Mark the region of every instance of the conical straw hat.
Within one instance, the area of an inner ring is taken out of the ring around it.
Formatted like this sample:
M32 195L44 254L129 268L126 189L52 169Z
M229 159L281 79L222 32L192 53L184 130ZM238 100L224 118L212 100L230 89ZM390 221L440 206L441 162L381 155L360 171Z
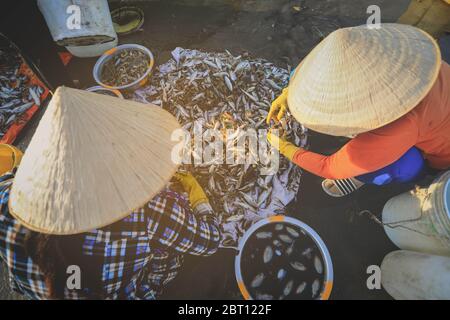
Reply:
M125 217L133 210L141 207L155 196L168 182L177 169L177 165L171 160L171 153L175 142L171 141L171 133L180 126L175 118L167 112L158 107L75 89L60 87L56 91L43 116L17 171L11 191L9 205L10 211L23 225L35 231L51 234L76 234L108 225Z
M340 29L332 33L319 44L302 62L289 84L288 99L289 108L296 120L312 130L335 136L347 136L369 131L383 126L401 117L414 108L430 90L438 75L441 64L440 51L435 41L428 34L414 27L397 24L381 24L381 29L369 29L365 26Z

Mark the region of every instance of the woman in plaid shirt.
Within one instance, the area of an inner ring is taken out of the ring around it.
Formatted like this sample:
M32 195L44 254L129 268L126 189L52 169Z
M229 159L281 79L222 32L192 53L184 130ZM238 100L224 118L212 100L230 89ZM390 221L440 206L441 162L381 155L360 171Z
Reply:
M73 236L44 236L45 241L50 242L51 237L58 240L60 248L53 251L61 253L67 262L54 271L57 282L51 291L45 273L35 261L40 260L50 260L51 257L36 257L37 251L33 250L33 240L42 235L25 228L9 213L8 206L9 193L14 173L10 172L0 177L0 256L7 265L9 270L10 285L16 291L31 299L156 299L161 292L164 286L175 277L182 263L184 254L207 256L216 252L220 241L220 233L216 217L207 202L199 203L192 209L187 199L182 195L167 188L161 192L141 209L133 212L126 218L111 225ZM70 290L65 287L68 275L66 271L69 265L80 265L82 282L81 290ZM188 188L191 182L196 189L200 188L192 176L177 174L178 180Z
M68 88L57 88L22 159L11 152L3 158L0 151L0 257L7 264L12 288L31 299L156 299L166 283L174 278L182 263L183 254L207 256L216 252L220 242L218 222L205 193L191 174L175 173L177 166L171 151L176 144L170 136L181 127L174 117L157 106L147 105ZM165 187L173 179L183 191L177 192ZM79 270L79 281L72 281ZM9 164L1 172L2 163Z

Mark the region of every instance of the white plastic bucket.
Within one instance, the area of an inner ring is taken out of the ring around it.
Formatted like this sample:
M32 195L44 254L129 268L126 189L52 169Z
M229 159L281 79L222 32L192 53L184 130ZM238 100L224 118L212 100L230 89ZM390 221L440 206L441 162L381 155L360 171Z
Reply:
M242 238L239 242L239 253L235 259L235 274L238 286L242 295L245 300L254 300L250 293L244 280L242 269L246 267L242 265L242 254L247 243L251 236L261 228L269 224L278 224L283 223L294 226L306 234L314 241L315 245L320 252L322 256L324 264L324 280L322 290L319 295L319 300L328 300L332 290L334 277L333 274L333 266L330 254L325 244L321 238L311 227L297 219L281 215L277 215L263 219L252 225L244 234Z
M117 35L114 29L107 0L92 0L88 1L84 0L38 0L38 5L46 21L51 34L55 42L59 45L64 46L74 55L80 57L88 57L99 56L104 52L117 45ZM73 22L71 17L78 12L71 10L72 6L78 6L80 15L80 28L68 27Z
M446 300L450 299L450 258L422 253L409 251L400 250L389 253L384 259L381 265L381 281L384 288L394 299L401 300L422 300L426 299L441 300Z
M450 256L450 212L449 208L450 198L450 171L443 174L439 177L427 188L423 189L419 189L404 193L389 200L384 207L382 216L385 232L393 243L403 250L409 250L440 255Z

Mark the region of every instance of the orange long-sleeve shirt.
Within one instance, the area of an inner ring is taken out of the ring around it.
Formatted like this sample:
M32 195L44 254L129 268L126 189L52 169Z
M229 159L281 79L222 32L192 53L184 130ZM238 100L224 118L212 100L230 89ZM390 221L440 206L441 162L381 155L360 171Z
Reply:
M378 170L396 161L409 149L414 146L420 149L431 167L439 169L446 169L450 167L450 66L443 62L438 79L426 97L411 111L397 120L387 125L369 132L360 134L353 139L333 155L326 156L301 149L294 155L293 162L308 171L324 178L339 179L353 177Z

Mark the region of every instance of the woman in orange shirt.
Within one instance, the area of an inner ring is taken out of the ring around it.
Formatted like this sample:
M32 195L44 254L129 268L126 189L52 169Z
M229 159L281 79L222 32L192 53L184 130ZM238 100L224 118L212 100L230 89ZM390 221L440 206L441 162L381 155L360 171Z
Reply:
M299 148L270 132L268 136L269 142L293 162L308 171L325 178L323 188L329 195L337 197L347 195L366 183L382 185L393 182L409 182L418 179L423 172L426 163L432 168L443 170L450 167L450 66L441 60L439 48L433 38L415 27L397 24L382 24L380 29L372 29L362 26L337 30L324 39L302 62L296 70L288 86L273 103L267 120L281 120L287 108L298 121L308 128L321 133L337 136L346 136L354 138L333 155L326 156Z

